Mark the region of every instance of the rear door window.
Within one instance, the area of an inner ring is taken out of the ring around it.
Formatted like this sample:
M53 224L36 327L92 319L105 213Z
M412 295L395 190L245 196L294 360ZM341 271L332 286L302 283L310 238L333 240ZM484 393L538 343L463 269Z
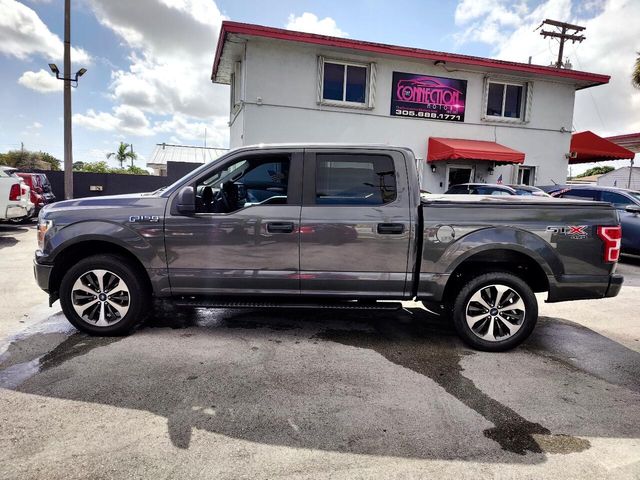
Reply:
M627 205L636 204L632 200L621 194L615 192L605 191L601 191L602 198L601 196L602 201L612 203L616 208L620 209L624 209Z
M316 154L315 203L323 205L383 205L396 200L396 181L394 165L391 157L384 155L376 155L322 154Z
M468 194L469 190L468 186L464 185L455 185L457 186L453 186L445 193L450 194Z
M591 201L598 200L598 191L589 189L572 189L558 196L564 198L570 199L593 200Z

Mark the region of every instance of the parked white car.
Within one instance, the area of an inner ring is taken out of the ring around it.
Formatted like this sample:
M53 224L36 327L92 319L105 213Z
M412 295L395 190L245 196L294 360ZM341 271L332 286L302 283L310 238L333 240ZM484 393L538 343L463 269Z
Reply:
M33 213L35 209L35 205L30 200L30 188L21 178L13 173L14 169L10 167L0 166L0 220L15 220L25 218L29 218Z

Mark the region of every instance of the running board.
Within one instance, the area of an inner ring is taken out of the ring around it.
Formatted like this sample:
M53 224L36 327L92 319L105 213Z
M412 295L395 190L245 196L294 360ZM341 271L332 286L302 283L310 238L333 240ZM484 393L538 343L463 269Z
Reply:
M286 309L329 309L352 310L376 310L395 311L402 308L401 302L362 302L356 301L334 302L322 302L318 303L306 302L290 302L284 301L280 302L236 300L222 300L195 298L196 299L180 297L173 300L173 305L194 308L242 308L255 309L259 308Z

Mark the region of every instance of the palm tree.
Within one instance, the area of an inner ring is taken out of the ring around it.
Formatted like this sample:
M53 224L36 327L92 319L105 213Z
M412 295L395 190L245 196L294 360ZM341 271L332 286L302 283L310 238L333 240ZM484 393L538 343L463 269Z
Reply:
M634 67L632 74L632 81L633 85L637 88L640 88L640 52L637 52L638 57L636 59Z
M120 162L120 168L124 168L123 167L124 162L128 159L135 160L138 156L132 151L126 151L132 145L122 142L120 142L117 152L111 152L106 154L107 160L113 156L114 156L116 160Z

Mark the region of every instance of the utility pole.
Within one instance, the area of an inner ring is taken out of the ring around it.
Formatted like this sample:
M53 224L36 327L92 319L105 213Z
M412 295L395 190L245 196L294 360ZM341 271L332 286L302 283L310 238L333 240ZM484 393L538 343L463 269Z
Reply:
M133 154L134 154L133 144L130 144L130 150L132 154L131 159L131 167L134 167L134 158Z
M64 126L64 181L65 199L69 199L73 198L73 168L72 145L72 130L71 91L71 87L77 87L79 78L86 73L86 69L82 68L76 72L72 79L71 74L70 45L70 17L71 13L70 4L70 0L65 0L64 24L64 57L63 72L62 77L56 64L49 63L50 70L56 75L56 79L64 81L63 97L64 96L63 122Z
M73 198L73 167L72 144L71 99L71 82L70 37L70 0L65 0L64 27L64 63L63 67L64 89L64 110L63 114L64 120L64 181L65 199L69 199Z
M587 38L579 33L585 30L585 27L548 19L545 19L538 28L541 28L544 24L555 28L553 31L543 30L539 33L545 38L550 37L555 38L559 38L560 45L557 60L555 64L556 68L562 68L563 64L562 60L564 52L564 44L566 40L571 40L572 43L581 42Z

